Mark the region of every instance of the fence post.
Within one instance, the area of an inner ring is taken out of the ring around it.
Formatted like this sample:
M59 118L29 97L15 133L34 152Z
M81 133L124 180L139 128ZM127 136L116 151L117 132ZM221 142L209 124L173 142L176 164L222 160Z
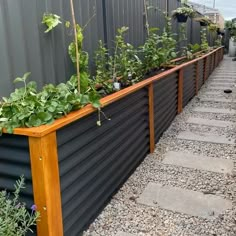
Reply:
M184 78L183 73L183 69L182 67L179 71L178 82L178 114L180 114L183 110L183 76Z
M62 208L61 202L60 179L59 175L58 158L57 148L56 131L43 137L35 138L37 137L29 137L30 154L33 188L34 196L34 200L40 213L40 220L37 224L37 236L63 236Z
M196 66L196 79L195 83L196 81L195 85L196 91L196 95L198 95L199 83L199 61L197 61Z
M154 87L152 82L148 87L149 104L149 126L150 138L149 136L150 140L150 153L153 153L155 149L155 140L154 123Z

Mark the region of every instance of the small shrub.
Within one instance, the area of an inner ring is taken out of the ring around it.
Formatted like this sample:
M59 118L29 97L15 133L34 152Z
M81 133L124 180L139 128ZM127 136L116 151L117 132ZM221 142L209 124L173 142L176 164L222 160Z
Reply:
M37 220L38 220L40 215L38 211L37 212L36 207L34 204L31 208L31 212L28 212L24 203L19 202L19 196L20 192L24 187L25 189L24 181L24 177L19 177L21 178L17 181L16 182L15 189L12 198L10 194L5 191L1 191L0 194L0 235L3 236L25 236L27 232L33 232L31 228L32 226L36 225Z

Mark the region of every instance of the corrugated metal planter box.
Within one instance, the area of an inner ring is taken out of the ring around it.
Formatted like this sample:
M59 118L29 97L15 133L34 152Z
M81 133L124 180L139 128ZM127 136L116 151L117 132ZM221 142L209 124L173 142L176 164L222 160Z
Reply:
M153 152L154 148L164 131L168 128L175 117L194 96L213 70L223 58L223 49L219 48L202 57L178 66L102 99L103 110L111 120L103 120L101 128L96 126L97 112L89 105L78 111L70 114L66 117L58 120L53 125L27 129L15 129L14 135L4 134L0 139L0 189L6 189L11 190L15 181L20 175L24 174L26 178L27 188L22 195L23 201L30 205L34 202L41 214L41 219L37 226L37 235L42 236L67 236L80 235L85 228L91 223L113 195L130 175L149 152Z

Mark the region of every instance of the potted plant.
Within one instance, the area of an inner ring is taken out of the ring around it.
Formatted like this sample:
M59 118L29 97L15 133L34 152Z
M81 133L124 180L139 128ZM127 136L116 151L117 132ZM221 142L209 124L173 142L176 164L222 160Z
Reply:
M175 19L176 18L179 23L183 23L187 22L189 16L190 18L194 16L195 12L193 8L191 7L183 6L185 7L180 7L173 11L172 15Z
M204 26L202 27L208 26L211 22L209 18L207 17L198 17L200 18L196 18L194 19L200 23L200 26Z
M208 30L211 32L217 32L218 26L217 24L211 24L208 26Z

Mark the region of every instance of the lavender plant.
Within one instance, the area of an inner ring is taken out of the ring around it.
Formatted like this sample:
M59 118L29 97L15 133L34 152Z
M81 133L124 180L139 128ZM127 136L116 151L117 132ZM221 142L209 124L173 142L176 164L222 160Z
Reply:
M5 236L25 236L27 232L32 232L32 226L36 225L36 223L39 219L40 215L35 205L31 206L31 213L27 209L25 203L20 202L19 199L20 191L25 188L24 179L22 175L15 185L15 190L13 196L5 191L0 191L0 235Z

